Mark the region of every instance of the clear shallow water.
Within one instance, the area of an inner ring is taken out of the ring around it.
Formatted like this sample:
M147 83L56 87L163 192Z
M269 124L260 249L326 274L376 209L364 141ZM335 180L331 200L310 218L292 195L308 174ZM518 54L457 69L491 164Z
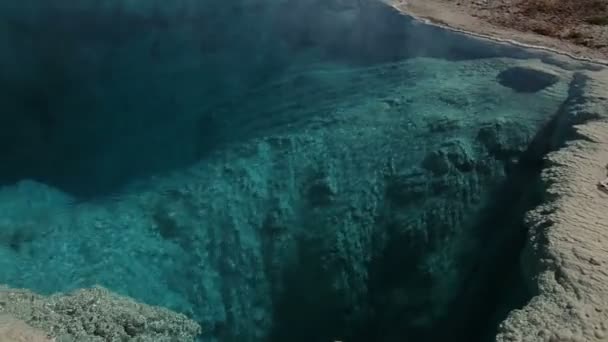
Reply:
M572 89L584 83L573 68L558 67L550 55L482 42L417 24L380 4L302 1L246 1L231 5L180 1L171 6L133 1L123 6L82 2L78 8L29 2L3 9L2 93L0 199L0 282L48 293L100 284L139 300L184 312L203 324L203 341L323 341L482 340L508 310L523 305L529 296L519 276L518 261L525 234L521 216L542 197L537 179L544 154L567 129L567 105L581 99ZM511 73L519 68L535 69L541 73Z

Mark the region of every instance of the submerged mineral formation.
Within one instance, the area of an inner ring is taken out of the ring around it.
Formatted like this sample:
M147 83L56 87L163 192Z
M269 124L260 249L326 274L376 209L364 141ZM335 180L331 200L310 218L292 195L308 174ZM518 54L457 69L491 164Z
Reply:
M28 181L0 190L3 216L1 237L11 248L2 250L2 281L11 281L11 285L49 291L100 284L143 301L184 312L200 322L204 341L300 341L327 340L370 341L431 340L459 336L462 340L478 334L479 316L486 320L502 302L494 297L517 276L504 252L518 253L513 244L524 231L511 215L524 209L525 197L517 190L525 186L542 155L533 151L537 133L553 119L568 93L572 74L534 61L503 59L454 62L422 58L376 67L314 69L287 77L253 93L233 107L222 108L233 120L222 127L230 144L189 169L138 183L116 198L79 202L52 188ZM551 68L561 80L537 94L507 92L496 81L497 74L515 65ZM307 106L297 104L306 93ZM500 259L506 270L495 271Z
M552 74L545 71L530 68L520 67L514 67L501 72L497 77L499 83L516 91L521 92L537 92L553 84L558 81L558 76Z

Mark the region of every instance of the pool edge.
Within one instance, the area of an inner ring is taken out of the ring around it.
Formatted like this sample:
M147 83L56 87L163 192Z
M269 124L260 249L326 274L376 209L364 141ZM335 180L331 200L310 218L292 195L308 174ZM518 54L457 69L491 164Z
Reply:
M604 66L608 66L608 59L597 57L587 57L543 44L533 44L510 38L500 37L509 33L512 35L517 34L521 36L527 36L530 41L532 37L545 43L555 41L564 46L570 45L571 50L575 45L560 41L554 38L542 36L537 34L520 32L511 29L499 28L484 22L486 27L481 28L477 31L465 28L459 27L458 20L452 20L445 16L441 16L437 13L425 13L426 11L411 7L410 3L415 1L407 1L400 3L394 0L379 0L402 14L410 17L423 24L436 27L453 32L488 41L501 44L506 44L527 49L539 50L559 55L575 61L595 64ZM592 49L577 47L588 54ZM471 17L471 20L475 19L476 22L481 24L484 21ZM493 31L488 34L482 31Z
M591 115L593 119L574 127L578 139L571 141L563 148L548 155L549 167L543 171L543 180L547 186L548 201L528 214L528 225L530 229L526 246L521 261L527 279L538 294L523 309L512 311L500 327L496 341L605 341L608 334L608 274L603 270L608 260L608 195L597 188L597 183L606 177L608 158L608 123L607 98L602 95L602 89L608 89L608 71L588 72L589 79L584 91L585 102L577 105L571 115Z

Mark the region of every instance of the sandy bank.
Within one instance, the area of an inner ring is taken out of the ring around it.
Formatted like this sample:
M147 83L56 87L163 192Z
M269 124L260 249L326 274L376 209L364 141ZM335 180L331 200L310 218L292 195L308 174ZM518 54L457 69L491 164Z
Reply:
M608 64L608 52L604 48L588 47L568 40L530 32L523 32L506 23L497 24L493 17L501 16L502 6L489 9L476 6L479 1L462 1L458 2L445 0L384 0L390 5L407 14L429 23L449 29L464 32L488 39L510 42L518 45L543 49L566 55L573 58L585 60L592 60L598 63Z

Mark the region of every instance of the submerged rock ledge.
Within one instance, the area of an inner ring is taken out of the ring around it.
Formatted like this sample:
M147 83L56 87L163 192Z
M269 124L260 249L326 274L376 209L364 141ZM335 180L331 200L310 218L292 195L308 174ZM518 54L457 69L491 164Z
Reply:
M606 91L608 87L608 71L588 73L589 79L584 90L585 104L578 104L571 115L593 117L593 120L575 127L578 139L548 156L551 166L543 172L543 179L547 186L547 193L553 200L537 208L528 214L529 239L522 258L522 265L538 295L523 309L513 311L501 325L496 341L605 341L608 337L608 274L605 269L608 262L608 195L597 189L596 183L606 177L606 164L608 160L608 117Z

